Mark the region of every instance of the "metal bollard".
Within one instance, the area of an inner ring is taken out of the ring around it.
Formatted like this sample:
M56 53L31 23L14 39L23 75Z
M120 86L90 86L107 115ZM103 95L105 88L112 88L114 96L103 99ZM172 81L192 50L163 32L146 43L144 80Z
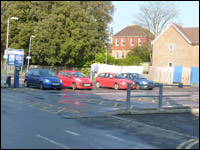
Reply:
M126 105L126 110L130 110L130 102L131 88L131 84L129 82L127 92Z
M162 109L162 105L163 91L163 84L159 84L159 109Z
M9 89L11 86L11 76L7 76L7 77L6 84L7 82Z

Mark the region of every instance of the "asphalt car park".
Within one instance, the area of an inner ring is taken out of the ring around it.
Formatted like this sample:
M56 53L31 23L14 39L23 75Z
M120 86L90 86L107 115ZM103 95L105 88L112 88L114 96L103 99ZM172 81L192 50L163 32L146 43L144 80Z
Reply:
M61 90L48 89L42 90L34 86L18 88L1 88L1 97L3 125L2 130L3 148L50 148L117 148L194 148L198 149L198 123L198 116L191 114L183 114L179 115L175 114L139 115L134 115L104 116L105 112L113 111L123 109L126 107L126 94L127 90L116 90L109 88L94 88L89 91L85 89L78 90L74 90L70 88L65 88ZM164 88L164 94L191 94L191 97L184 97L165 99L163 101L163 107L169 106L173 107L178 106L182 107L184 104L190 106L192 105L199 106L199 88L192 86L193 87L181 88L168 87ZM157 100L150 98L133 98L131 101L131 109L135 109L136 107L143 108L158 107ZM132 94L142 95L147 94L157 94L159 89L155 88L152 90L132 90ZM14 134L17 139L16 140L13 136ZM60 131L62 128L63 132ZM32 143L37 143L36 145Z
M40 90L36 87L32 87L26 88L27 87L21 88L8 88L8 91L22 94L22 98L18 100L18 102L31 104L29 106L41 109L42 110L48 110L55 109L54 113L75 112L78 114L88 114L94 110L93 114L98 113L115 110L126 109L126 102L127 90L116 90L109 88L94 88L89 91L84 89L76 90L75 91L70 88L64 88L61 90L51 90L53 89ZM192 96L186 97L169 97L163 98L163 107L182 107L199 106L199 100L198 87L192 87L183 88L179 88L169 87L164 88L164 95L186 95L190 94ZM158 108L158 98L146 98L131 98L131 105L130 109L141 108ZM154 88L154 90L132 90L131 95L154 95L159 93L158 88Z

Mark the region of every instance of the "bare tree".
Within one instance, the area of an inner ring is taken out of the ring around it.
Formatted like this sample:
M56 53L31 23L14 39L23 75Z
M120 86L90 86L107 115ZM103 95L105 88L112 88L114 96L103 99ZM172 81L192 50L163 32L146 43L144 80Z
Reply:
M167 25L171 22L170 21L178 16L178 9L176 5L171 1L149 1L147 2L146 2L141 5L140 6L140 13L136 15L134 15L135 19L135 20L133 23L143 26L141 27L146 27L154 34L154 38L158 36L166 26Z

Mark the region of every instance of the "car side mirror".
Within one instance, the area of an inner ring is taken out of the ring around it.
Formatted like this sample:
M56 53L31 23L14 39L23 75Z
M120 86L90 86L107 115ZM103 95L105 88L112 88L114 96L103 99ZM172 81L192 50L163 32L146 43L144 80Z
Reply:
M110 77L110 79L113 79L113 77Z

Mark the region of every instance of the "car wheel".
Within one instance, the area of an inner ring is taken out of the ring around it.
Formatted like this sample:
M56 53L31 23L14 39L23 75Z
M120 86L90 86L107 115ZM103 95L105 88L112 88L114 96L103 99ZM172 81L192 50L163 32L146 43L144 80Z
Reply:
M153 90L153 88L148 88L148 90Z
M97 89L98 88L100 88L100 83L98 81L96 84Z
M40 90L43 90L44 88L43 84L44 83L40 82L39 87Z
M29 85L26 79L24 83L25 87L29 87Z
M74 83L72 83L72 89L75 90L76 90L76 84Z
M61 90L63 88L57 88L57 90Z
M139 84L140 83L136 83L135 88L138 90L142 89L141 88Z
M117 83L115 83L114 88L115 90L119 90L119 84Z

